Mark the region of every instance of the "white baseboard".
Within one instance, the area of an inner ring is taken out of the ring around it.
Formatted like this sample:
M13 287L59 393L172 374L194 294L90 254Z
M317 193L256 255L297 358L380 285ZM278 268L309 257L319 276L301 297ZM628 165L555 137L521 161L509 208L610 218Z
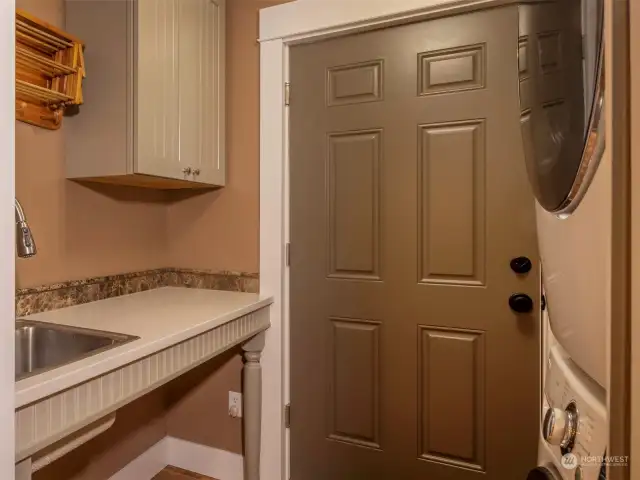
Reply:
M243 459L241 455L197 444L173 437L165 437L110 478L110 480L150 480L166 466L171 465L221 480L243 480Z
M165 437L131 462L115 474L108 480L150 480L167 465L166 459L167 455L167 437Z
M163 440L167 443L168 464L221 480L243 480L243 456L241 455L218 449L193 443L172 437L167 437Z

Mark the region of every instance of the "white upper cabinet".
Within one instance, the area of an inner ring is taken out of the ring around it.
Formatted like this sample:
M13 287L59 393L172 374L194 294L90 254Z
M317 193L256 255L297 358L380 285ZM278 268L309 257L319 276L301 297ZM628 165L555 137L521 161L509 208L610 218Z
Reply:
M144 0L85 2L69 0L67 4L67 29L84 40L87 46L85 54L88 74L85 90L85 102L78 115L67 121L67 170L69 178L161 188L196 188L225 185L224 118L224 0Z

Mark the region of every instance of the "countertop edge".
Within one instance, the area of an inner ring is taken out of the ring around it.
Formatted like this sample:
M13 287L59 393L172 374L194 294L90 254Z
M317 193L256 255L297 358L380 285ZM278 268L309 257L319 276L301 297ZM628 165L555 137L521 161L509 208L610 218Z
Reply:
M160 351L221 326L238 318L269 306L273 303L273 296L267 296L258 299L254 302L215 317L209 320L176 332L155 341L145 342L143 338L101 353L55 369L15 382L15 410L19 409L55 394L68 389Z
M241 345L257 335L262 335L271 326L269 309L264 306L224 323L218 323L202 333L111 370L19 408L15 410L15 442L16 448L15 461L19 462L28 457L35 456L51 445L64 439L70 439L83 429L151 391L160 387L235 346ZM262 302L255 302L259 308Z

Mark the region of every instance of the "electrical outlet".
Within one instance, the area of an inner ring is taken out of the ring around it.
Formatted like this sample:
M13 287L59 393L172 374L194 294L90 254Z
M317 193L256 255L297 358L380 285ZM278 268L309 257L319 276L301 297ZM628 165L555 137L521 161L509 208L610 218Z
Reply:
M242 394L240 393L229 391L229 407L228 411L229 415L233 418L242 418Z

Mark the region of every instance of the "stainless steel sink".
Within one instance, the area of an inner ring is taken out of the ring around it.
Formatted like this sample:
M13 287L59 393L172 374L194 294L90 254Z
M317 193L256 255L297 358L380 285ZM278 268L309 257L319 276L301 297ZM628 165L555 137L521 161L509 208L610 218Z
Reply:
M102 331L17 319L15 333L15 373L16 381L76 361L137 339L138 337Z

